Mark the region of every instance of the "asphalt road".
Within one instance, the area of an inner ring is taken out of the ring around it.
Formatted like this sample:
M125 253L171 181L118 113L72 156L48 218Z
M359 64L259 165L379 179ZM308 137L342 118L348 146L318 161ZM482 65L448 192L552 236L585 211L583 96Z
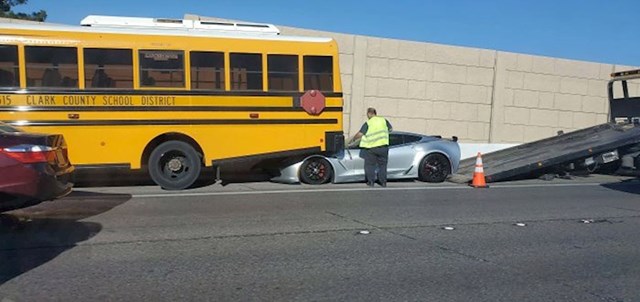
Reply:
M84 188L67 198L3 215L0 231L0 301L441 301L640 301L640 181L609 178L588 178L577 180L534 181L500 184L488 189L475 189L453 184L429 185L411 182L393 183L387 188L369 189L360 184L319 187L255 183L210 186L184 192L166 192L154 187L116 187Z

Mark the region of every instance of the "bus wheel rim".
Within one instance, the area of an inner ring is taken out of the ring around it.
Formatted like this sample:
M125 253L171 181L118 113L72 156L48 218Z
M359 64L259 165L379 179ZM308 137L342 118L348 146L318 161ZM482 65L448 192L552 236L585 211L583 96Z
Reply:
M185 155L181 152L177 151L173 151L163 155L160 161L161 168L164 176L168 179L175 181L179 180L187 176L189 173L190 168L189 163Z

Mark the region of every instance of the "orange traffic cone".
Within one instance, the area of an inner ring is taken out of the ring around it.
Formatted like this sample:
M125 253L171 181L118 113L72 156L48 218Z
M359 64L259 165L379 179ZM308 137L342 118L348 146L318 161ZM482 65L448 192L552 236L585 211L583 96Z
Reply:
M487 188L489 187L486 183L483 166L481 154L482 153L478 152L476 162L472 183L469 185L476 188Z

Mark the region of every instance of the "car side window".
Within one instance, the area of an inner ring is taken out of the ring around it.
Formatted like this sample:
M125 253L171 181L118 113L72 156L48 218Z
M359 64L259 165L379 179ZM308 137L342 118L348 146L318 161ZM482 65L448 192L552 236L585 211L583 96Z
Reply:
M402 145L404 142L403 136L402 135L394 134L390 134L389 137L389 145L391 146L395 146Z
M412 135L404 135L404 144L412 143L417 142L421 140L421 137Z

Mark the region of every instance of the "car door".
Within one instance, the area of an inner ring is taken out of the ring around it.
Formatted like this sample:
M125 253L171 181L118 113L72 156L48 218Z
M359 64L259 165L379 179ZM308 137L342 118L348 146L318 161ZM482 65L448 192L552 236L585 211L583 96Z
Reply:
M403 134L392 134L390 136L390 140L389 157L387 170L388 178L402 177L412 165L415 153L412 143L416 141L414 136ZM398 136L395 138L392 136Z
M334 156L335 160L333 161L334 165L334 172L337 177L337 181L344 181L342 178L350 173L352 164L351 161L351 151L347 148L339 152Z
M353 181L360 181L364 179L364 159L362 155L362 149L356 146L345 150L345 160L344 164L348 169L343 176L343 180L346 182Z
M392 133L389 136L389 160L387 170L389 175L391 172L398 173L398 171L403 171L403 165L402 154L407 153L401 149L399 149L404 143L404 138L402 134ZM363 150L358 148L347 149L350 160L350 171L348 174L348 178L354 181L363 180L365 176ZM391 162L392 154L394 158L400 158L397 160L394 159L393 163Z

